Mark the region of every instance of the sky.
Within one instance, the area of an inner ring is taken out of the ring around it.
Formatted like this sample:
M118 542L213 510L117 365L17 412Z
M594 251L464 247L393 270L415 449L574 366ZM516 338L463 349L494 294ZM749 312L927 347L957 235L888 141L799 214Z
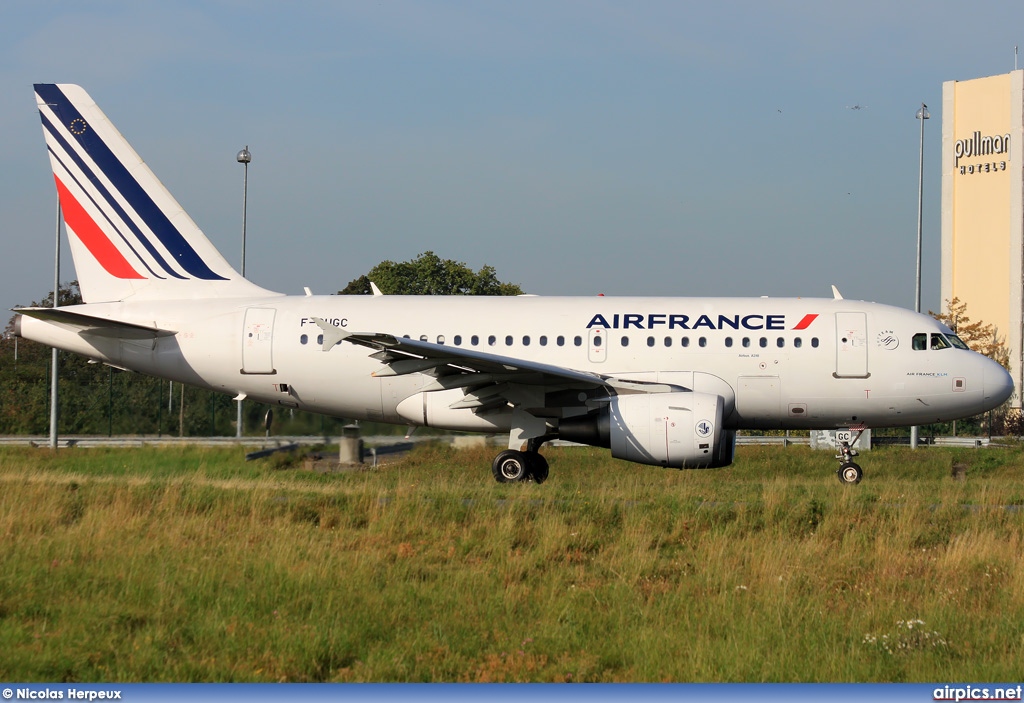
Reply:
M406 261L428 250L476 269L492 264L500 278L538 295L773 296L831 297L832 283L846 296L914 308L921 102L929 106L924 145L922 308L940 309L941 83L1013 71L1015 44L1024 45L1024 4L1020 0L966 3L933 0L833 2L525 0L505 2L437 0L290 1L3 0L0 9L0 303L4 310L44 298L52 288L56 197L31 86L38 81L81 84L229 261L240 266L244 170L234 156L249 146L246 277L267 288L291 294L336 292L383 260ZM61 280L75 278L65 242Z

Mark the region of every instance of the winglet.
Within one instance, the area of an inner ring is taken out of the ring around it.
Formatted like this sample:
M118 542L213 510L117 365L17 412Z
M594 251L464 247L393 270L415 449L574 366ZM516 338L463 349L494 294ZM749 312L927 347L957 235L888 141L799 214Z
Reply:
M835 301L836 300L842 300L844 299L837 287L834 284L831 286Z
M323 332L323 341L322 350L327 352L351 334L319 317L312 317L312 319Z

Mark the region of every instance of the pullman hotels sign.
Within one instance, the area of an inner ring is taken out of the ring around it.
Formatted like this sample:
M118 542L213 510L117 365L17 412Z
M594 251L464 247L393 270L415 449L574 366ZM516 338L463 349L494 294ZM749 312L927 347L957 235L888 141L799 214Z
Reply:
M980 131L975 131L971 138L957 140L954 145L955 167L961 175L1006 171L1010 144L1010 134L999 136L983 136ZM979 157L988 157L983 163L960 164L961 159L976 158Z

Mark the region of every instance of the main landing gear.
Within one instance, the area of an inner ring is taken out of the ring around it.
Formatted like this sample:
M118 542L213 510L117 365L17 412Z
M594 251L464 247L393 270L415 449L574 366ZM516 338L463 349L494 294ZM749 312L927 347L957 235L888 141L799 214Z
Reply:
M547 479L549 472L549 467L545 458L536 451L520 451L509 449L498 454L492 463L492 473L496 481L500 483L525 481L532 479L538 484L542 483Z
M839 444L839 453L835 457L840 460L840 466L837 471L837 475L841 483L848 485L858 484L863 479L863 469L852 459L859 454L853 447L859 439L864 430L860 430L855 432L850 441L841 441Z
M492 462L492 473L496 481L500 483L527 481L531 479L538 484L543 483L549 476L549 466L547 461L539 452L539 448L550 436L531 438L526 444L526 451L520 451L513 449L508 449L499 453Z

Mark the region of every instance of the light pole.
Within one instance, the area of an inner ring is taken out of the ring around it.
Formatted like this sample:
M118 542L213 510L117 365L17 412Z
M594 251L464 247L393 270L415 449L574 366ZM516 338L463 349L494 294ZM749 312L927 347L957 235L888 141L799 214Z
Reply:
M247 145L236 155L236 161L244 165L243 191L242 243L241 258L241 276L245 278L246 240L247 191L247 179L248 165L251 161L251 155ZM241 439L243 432L243 402L240 398L237 402L236 438Z
M920 120L919 178L917 237L916 271L915 286L915 312L920 313L921 309L921 284L922 262L922 227L923 205L923 164L924 130L925 120L931 118L926 105L922 103L916 114L916 119ZM916 449L918 445L918 426L911 426L911 448Z
M50 425L49 446L53 449L57 449L58 439L58 380L59 372L58 351L55 346L52 350L51 369L50 418ZM52 307L56 309L59 305L60 244L61 206L58 202L56 222L55 249L55 271Z

